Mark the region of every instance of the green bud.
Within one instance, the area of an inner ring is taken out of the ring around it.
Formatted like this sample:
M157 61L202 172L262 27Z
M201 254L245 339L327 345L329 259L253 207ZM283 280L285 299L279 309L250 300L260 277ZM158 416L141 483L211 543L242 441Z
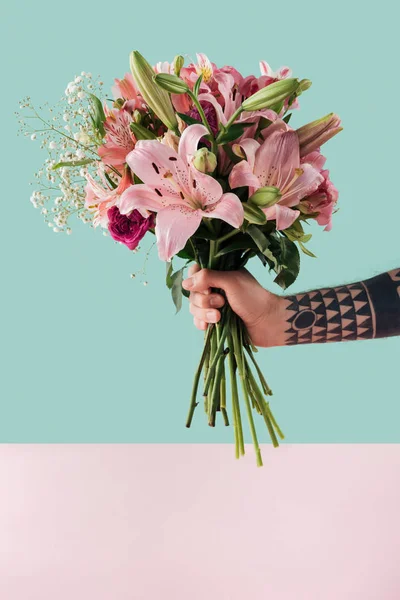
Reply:
M173 61L173 66L174 74L179 77L180 73L185 61L184 57L180 55L176 55Z
M302 93L307 90L311 87L312 83L310 80L306 79L302 79L299 83L299 84L298 88L296 92L297 96L298 96Z
M265 213L257 206L249 202L245 202L243 205L244 213L244 217L249 223L261 225L266 223L267 219Z
M133 116L133 120L136 124L140 124L142 120L142 114L139 110L135 109L132 116Z
M121 98L117 98L113 103L113 108L120 109L121 109L125 102L125 100Z
M249 199L249 202L260 207L265 208L269 207L278 202L281 197L281 192L277 187L269 186L259 188Z
M206 148L202 148L197 150L194 155L193 164L198 171L205 173L212 173L216 169L217 163L217 158L215 154L211 152Z
M298 90L299 83L298 79L290 78L278 81L260 90L244 101L242 105L243 110L249 112L273 107L283 101Z
M154 71L152 67L138 51L133 51L130 56L130 65L133 77L145 101L165 125L170 129L176 131L178 126L175 114L169 94L155 83L153 79L154 75Z
M189 88L187 84L181 79L175 75L172 75L164 73L159 73L155 75L154 74L153 78L157 85L165 90L170 93L177 94L183 94L188 92Z

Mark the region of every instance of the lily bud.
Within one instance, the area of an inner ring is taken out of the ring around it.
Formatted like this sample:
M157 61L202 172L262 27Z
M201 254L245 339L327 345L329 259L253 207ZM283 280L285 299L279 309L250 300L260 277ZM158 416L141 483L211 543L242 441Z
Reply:
M179 77L180 73L185 61L184 57L180 55L176 55L173 61L173 66L174 74Z
M139 110L135 109L132 116L133 117L133 121L137 124L140 124L142 120L142 114Z
M321 118L314 121L296 130L298 136L300 147L300 157L304 156L315 150L342 130L340 118L335 113L331 113Z
M302 93L310 88L312 84L311 80L306 79L302 79L299 83L298 90L297 88L296 95L298 96Z
M113 108L120 109L121 109L125 102L125 100L121 98L117 98L113 103Z
M261 89L247 99L242 104L243 111L255 111L272 107L283 101L297 91L299 84L299 79L287 78L273 83Z
M280 191L277 187L269 186L259 188L249 199L249 202L259 207L266 208L271 206L280 200L282 195Z
M188 92L189 88L187 84L181 79L177 76L164 73L159 73L155 75L154 74L153 78L156 84L168 92L174 94L183 94Z
M244 218L250 223L261 225L266 223L267 219L265 213L258 207L249 202L243 203L244 214Z
M130 56L130 67L135 81L145 101L167 127L168 129L177 130L177 122L175 114L169 94L158 86L153 80L154 72L152 67L138 51L133 51Z
M212 173L216 169L217 163L217 158L215 154L211 152L206 148L201 148L195 152L193 160L193 164L198 171L205 173Z

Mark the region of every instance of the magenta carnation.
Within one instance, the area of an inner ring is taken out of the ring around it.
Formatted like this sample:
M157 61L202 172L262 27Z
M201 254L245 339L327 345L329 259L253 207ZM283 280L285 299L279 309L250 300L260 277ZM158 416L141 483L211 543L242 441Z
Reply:
M218 120L215 108L210 102L206 101L201 101L200 104L202 107L207 120L214 135L218 135ZM186 114L200 123L202 120L200 114L197 107L194 107Z
M148 230L154 226L154 216L152 215L147 218L143 217L138 210L132 210L129 215L122 215L117 206L114 206L109 209L107 214L109 220L108 227L110 234L113 239L126 245L131 250L135 249Z

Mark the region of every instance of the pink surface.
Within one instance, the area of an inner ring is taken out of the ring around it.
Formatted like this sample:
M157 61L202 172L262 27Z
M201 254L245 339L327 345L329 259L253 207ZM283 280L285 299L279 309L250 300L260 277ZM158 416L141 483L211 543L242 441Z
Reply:
M0 501L0 599L5 600L277 600L398 600L400 596L400 514L400 445L303 445L264 449L265 469L256 469L251 451L244 462L232 460L232 447L220 445L108 445L0 446L0 476L3 483Z

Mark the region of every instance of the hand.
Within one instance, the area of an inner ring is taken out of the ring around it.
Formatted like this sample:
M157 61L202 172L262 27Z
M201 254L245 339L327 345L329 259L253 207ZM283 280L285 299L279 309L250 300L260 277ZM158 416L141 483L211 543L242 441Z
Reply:
M284 322L282 302L282 298L271 293L262 287L252 275L245 269L238 271L217 271L205 269L200 270L197 264L189 268L189 278L183 281L183 287L190 292L190 311L194 318L194 325L201 330L205 330L208 323L217 323L221 317L220 309L225 303L225 298L220 294L212 292L210 288L218 288L223 290L231 308L244 322L254 345L264 347L282 345L284 337Z

